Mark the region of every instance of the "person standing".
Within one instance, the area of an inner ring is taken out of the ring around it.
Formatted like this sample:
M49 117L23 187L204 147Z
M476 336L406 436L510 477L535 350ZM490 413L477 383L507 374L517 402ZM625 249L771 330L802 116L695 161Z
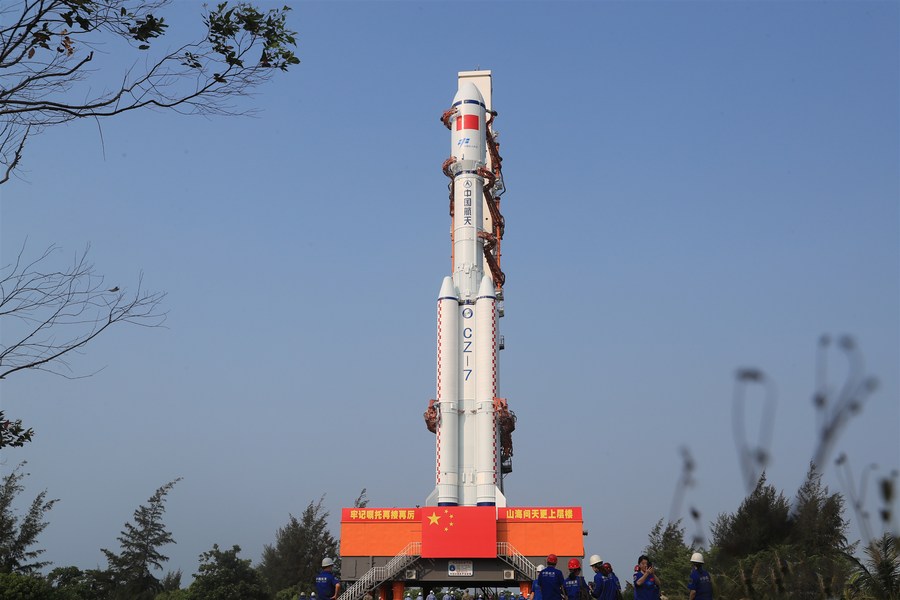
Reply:
M542 600L560 600L567 599L565 584L565 579L561 571L555 567L558 560L556 554L550 554L547 558L547 567L540 572L537 580L538 586Z
M603 564L603 560L599 555L595 554L589 558L589 563L594 573L593 579L590 585L592 598L599 599L603 597L604 583L603 576L601 572L601 568Z
M538 579L540 574L544 568L544 564L539 564L536 568L536 575L534 580L532 581L531 592L527 600L542 600L539 586L538 585Z
M312 596L318 596L319 600L337 600L341 587L339 579L333 573L334 562L331 558L327 557L322 560L322 570L316 578L315 583L316 591Z
M660 589L661 582L656 574L653 566L649 559L646 555L640 555L634 576L634 600L658 600L661 594Z
M608 593L610 599L622 600L622 597L620 581L613 571L612 565L608 562L604 562L601 568L601 574L603 575L605 582L605 589L609 590Z
M582 574L581 563L577 558L571 558L568 564L569 573L565 580L564 586L568 600L580 600L583 594L589 597L590 591Z
M713 596L711 580L709 573L704 568L704 559L701 553L697 552L692 555L690 560L692 567L688 588L690 591L690 600L713 600Z
M426 595L426 600L437 600L436 596L433 590L430 590L427 596Z
M454 597L450 594L449 589L446 589L442 598L442 600L455 600Z
M621 586L617 577L613 572L610 563L604 562L599 555L592 555L590 559L590 564L595 574L593 580L593 584L591 592L591 596L599 600L618 600L621 596Z

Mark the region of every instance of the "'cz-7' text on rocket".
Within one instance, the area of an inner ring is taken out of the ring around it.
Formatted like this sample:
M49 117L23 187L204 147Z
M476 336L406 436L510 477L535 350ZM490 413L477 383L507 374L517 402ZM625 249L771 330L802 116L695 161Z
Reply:
M451 178L452 254L452 275L443 279L437 304L437 395L425 416L436 436L436 488L426 501L426 505L505 506L506 502L502 490L502 464L504 455L500 429L505 425L510 432L515 422L503 399L497 398L499 337L498 330L498 297L495 280L502 286L502 274L499 270L499 238L502 234L502 219L493 190L502 189L497 148L486 117L494 115L478 88L461 74L459 88L452 105L442 119L451 131L451 157L445 162L444 171ZM481 77L490 86L490 72L473 72Z

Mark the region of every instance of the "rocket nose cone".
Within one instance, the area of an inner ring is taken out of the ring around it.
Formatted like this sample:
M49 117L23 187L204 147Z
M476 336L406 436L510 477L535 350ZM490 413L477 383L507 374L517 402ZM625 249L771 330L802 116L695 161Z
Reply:
M461 83L453 101L454 104L464 100L475 100L484 105L484 98L476 86L470 82Z
M478 295L479 298L484 297L495 297L495 288L491 279L488 275L484 275L479 286Z
M448 276L443 279L443 280L439 294L439 299L458 299L458 295L456 291L455 287L453 283L452 277Z

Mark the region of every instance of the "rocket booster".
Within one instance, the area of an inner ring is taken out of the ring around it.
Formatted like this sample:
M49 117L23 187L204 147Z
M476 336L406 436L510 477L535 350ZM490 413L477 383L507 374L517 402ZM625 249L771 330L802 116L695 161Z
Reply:
M500 477L500 449L495 402L497 392L498 314L495 286L484 265L484 168L487 163L486 108L483 96L473 83L462 82L453 101L451 116L445 121L451 132L451 159L445 172L452 177L452 275L443 279L437 303L437 397L433 404L436 411L436 487L425 504L476 506L506 505L498 484Z

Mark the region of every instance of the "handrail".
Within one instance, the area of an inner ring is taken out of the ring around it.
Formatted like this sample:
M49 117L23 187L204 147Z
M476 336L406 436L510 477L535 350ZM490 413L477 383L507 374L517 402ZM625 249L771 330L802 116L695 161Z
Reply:
M421 555L421 542L411 542L384 566L372 567L358 580L339 596L339 600L359 600L366 592L392 577L407 566Z
M372 589L391 578L421 556L421 542L410 542L395 556L385 565L372 567L358 580L341 594L338 600L359 600L364 596L365 592ZM533 580L538 576L536 566L526 557L516 550L516 548L507 542L497 542L497 557L506 562L515 569Z
M497 542L497 553L498 557L504 560L509 564L533 580L537 577L537 567L529 559L517 551L516 548L507 542Z

